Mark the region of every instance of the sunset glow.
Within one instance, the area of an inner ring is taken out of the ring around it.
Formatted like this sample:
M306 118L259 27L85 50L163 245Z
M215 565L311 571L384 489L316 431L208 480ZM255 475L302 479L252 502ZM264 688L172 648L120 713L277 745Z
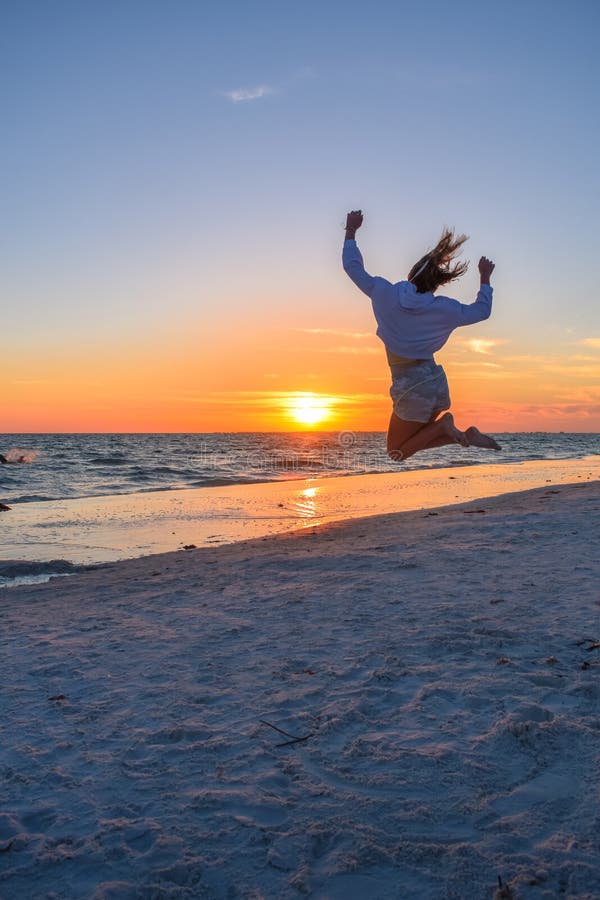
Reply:
M322 424L331 418L331 406L332 402L331 398L325 397L321 397L312 393L299 394L289 400L288 412L292 421L303 426L313 426Z

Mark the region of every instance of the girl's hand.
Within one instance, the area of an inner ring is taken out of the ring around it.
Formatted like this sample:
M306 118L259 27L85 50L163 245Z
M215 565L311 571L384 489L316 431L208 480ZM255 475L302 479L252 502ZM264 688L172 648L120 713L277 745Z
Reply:
M363 217L361 209L356 211L352 211L347 214L346 226L346 230L355 232L362 225L363 221Z
M496 265L490 260L484 256L482 256L479 261L478 267L480 272L481 282L485 284L489 284L489 280L492 273Z

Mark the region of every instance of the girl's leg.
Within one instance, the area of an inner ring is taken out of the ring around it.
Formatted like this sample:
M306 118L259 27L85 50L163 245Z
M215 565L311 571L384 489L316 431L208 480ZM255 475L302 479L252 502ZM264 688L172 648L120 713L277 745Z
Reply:
M393 459L397 461L402 459L401 447L406 441L417 433L426 426L424 423L402 420L392 412L390 419L387 437L387 451L389 456Z
M428 423L416 434L405 442L400 449L405 459L417 452L428 448L454 444L460 444L468 447L468 440L465 434L455 427L452 413L446 412L439 418Z
M455 427L453 417L450 413L446 413L437 419L425 424L401 420L396 415L392 413L389 426L387 443L388 453L393 460L400 461L407 458L417 452L432 447L436 447L458 443L464 446L468 446L468 440L465 434Z

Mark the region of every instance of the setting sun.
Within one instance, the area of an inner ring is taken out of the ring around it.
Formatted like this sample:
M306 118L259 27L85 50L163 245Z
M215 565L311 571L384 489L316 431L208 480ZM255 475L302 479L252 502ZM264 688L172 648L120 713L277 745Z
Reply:
M330 418L332 414L331 407L332 402L331 398L317 395L313 393L304 393L290 397L287 409L289 415L294 421L303 425L314 425L319 424Z

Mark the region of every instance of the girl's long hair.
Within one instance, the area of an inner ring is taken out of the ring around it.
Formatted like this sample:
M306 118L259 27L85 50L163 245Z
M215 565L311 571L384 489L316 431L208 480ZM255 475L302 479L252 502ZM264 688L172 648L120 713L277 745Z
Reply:
M418 293L434 292L439 287L463 275L468 269L468 262L457 263L452 268L449 264L469 236L463 234L455 236L454 231L445 226L437 245L418 261L411 269L408 275L408 280L414 284Z

